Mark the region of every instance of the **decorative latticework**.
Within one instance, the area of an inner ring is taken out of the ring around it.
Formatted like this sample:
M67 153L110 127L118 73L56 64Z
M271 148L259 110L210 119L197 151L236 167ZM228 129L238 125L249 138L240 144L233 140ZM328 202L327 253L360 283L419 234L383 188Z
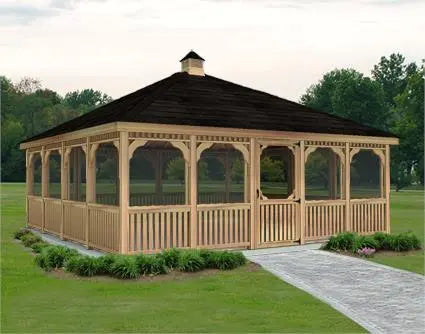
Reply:
M197 140L200 142L215 142L220 143L218 142L227 143L248 143L250 138L246 137L224 136L211 136L203 135L201 136L197 136Z
M107 133L93 136L90 137L90 142L95 142L102 141L111 140L119 138L119 132L109 132L111 133Z
M46 150L59 149L61 148L61 142L57 142L55 143L49 144L45 146L45 148Z
M28 152L40 152L42 149L42 147L40 146L36 147L33 147L28 149Z
M305 141L305 145L308 146L312 146L331 147L344 147L346 143L342 142L324 141Z
M385 145L381 144L365 143L352 143L351 142L350 147L355 148L353 147L367 148L365 149L372 148L385 148Z
M84 144L86 143L86 137L82 138L79 138L67 141L65 143L66 146L74 146Z
M160 133L140 132L129 132L129 138L131 139L140 138L144 138L154 140L179 140L188 141L189 139L189 135L180 134L176 133Z

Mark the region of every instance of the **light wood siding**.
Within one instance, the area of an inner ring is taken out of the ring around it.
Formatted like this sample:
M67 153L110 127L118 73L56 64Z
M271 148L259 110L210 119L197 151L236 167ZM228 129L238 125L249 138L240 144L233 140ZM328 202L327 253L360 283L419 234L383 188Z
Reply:
M44 205L42 197L28 196L28 225L31 227L35 227L41 229L43 224L43 205Z
M147 254L158 252L164 249L175 248L188 248L190 244L190 205L178 206L134 207L129 207L129 253L135 253L142 252Z
M305 217L305 236L306 240L315 240L326 239L335 234L345 231L346 227L345 222L345 207L346 205L345 200L320 201L306 202Z
M298 219L299 203L291 201L279 200L260 201L260 246L271 246L277 244L294 241L299 239L299 232L297 228L298 224L297 223Z
M372 234L378 231L386 232L386 210L387 204L385 199L366 199L364 200L351 200L351 220L353 231L362 234Z
M44 199L45 209L45 224L44 229L48 232L60 235L61 231L62 209L62 201L57 199L48 199Z
M89 211L88 244L91 247L111 252L118 252L119 250L120 233L119 228L119 211L118 207L109 207L89 204L88 211Z
M86 227L86 223L87 219L86 210L87 210L86 203L80 202L68 201L64 201L64 218L63 234L64 238L76 241L81 243L85 243Z
M197 223L197 234L196 239L198 248L233 248L248 247L250 243L250 203L239 203L237 204L203 204L197 206L197 212L198 216Z

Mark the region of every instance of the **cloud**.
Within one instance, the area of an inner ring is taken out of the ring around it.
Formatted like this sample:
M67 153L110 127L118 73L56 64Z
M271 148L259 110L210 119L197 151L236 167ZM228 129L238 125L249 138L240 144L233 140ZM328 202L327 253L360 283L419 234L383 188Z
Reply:
M38 19L50 17L58 15L60 13L56 10L51 8L43 7L38 7L27 5L0 5L0 25L6 26L7 25L16 25L14 24L24 25L28 24Z

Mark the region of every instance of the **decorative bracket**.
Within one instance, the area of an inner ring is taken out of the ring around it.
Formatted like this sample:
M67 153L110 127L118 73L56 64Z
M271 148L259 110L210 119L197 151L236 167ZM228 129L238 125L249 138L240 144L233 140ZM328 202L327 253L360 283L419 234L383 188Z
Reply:
M88 163L89 167L94 167L96 152L97 148L98 150L99 144L97 143L95 143L90 146L90 150L88 158Z
M372 151L379 157L382 165L385 166L385 154L382 149L373 149Z
M308 156L312 153L316 151L318 147L314 146L310 146L305 149L305 157L304 162L306 163L308 159Z
M354 148L350 151L349 155L350 153L350 158L349 160L351 164L352 161L354 156L360 152L361 148Z
M202 153L204 151L212 146L213 146L214 143L210 142L202 142L197 148L197 161L199 161Z
M180 150L186 163L189 164L190 162L190 151L186 144L184 142L176 141L170 141L170 144L174 147Z
M132 141L128 148L128 156L129 160L133 157L134 153L135 152L137 148L144 146L147 142L147 140L140 139L136 139ZM115 146L115 143L114 144Z
M330 147L333 152L340 158L340 161L341 165L345 165L345 155L342 149L338 147Z
M246 146L240 143L233 143L232 146L237 150L241 152L243 156L245 162L249 164L249 152Z

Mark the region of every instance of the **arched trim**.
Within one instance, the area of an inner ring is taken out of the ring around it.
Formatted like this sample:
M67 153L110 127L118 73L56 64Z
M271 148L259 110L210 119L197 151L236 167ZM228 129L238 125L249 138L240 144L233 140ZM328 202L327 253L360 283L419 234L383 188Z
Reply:
M342 149L338 147L330 147L333 152L337 155L338 155L340 159L340 163L343 165L345 165L345 155Z
M129 160L133 157L134 153L135 152L137 148L144 146L147 142L147 140L139 139L134 139L130 145L129 144L128 151L128 156Z
M308 156L312 153L316 151L318 147L314 147L312 146L305 149L305 155L304 153L305 157L304 162L306 163L308 159Z
M379 157L382 165L385 165L385 154L383 150L379 149L373 149L372 151Z
M241 152L244 158L244 161L249 164L249 152L246 146L242 144L238 143L233 143L232 146L237 150Z
M199 161L201 156L202 152L211 147L215 144L211 142L202 142L197 148L197 161Z
M190 151L188 147L187 147L185 143L178 141L170 141L170 144L174 147L180 150L186 163L190 164L189 163L190 159Z
M350 153L350 160L349 158L350 163L351 163L355 155L359 153L361 149L362 148L354 148L350 151L349 155Z
M97 149L98 149L99 145L98 143L95 143L90 146L89 162L88 160L88 163L89 167L93 167L95 162L95 158Z

